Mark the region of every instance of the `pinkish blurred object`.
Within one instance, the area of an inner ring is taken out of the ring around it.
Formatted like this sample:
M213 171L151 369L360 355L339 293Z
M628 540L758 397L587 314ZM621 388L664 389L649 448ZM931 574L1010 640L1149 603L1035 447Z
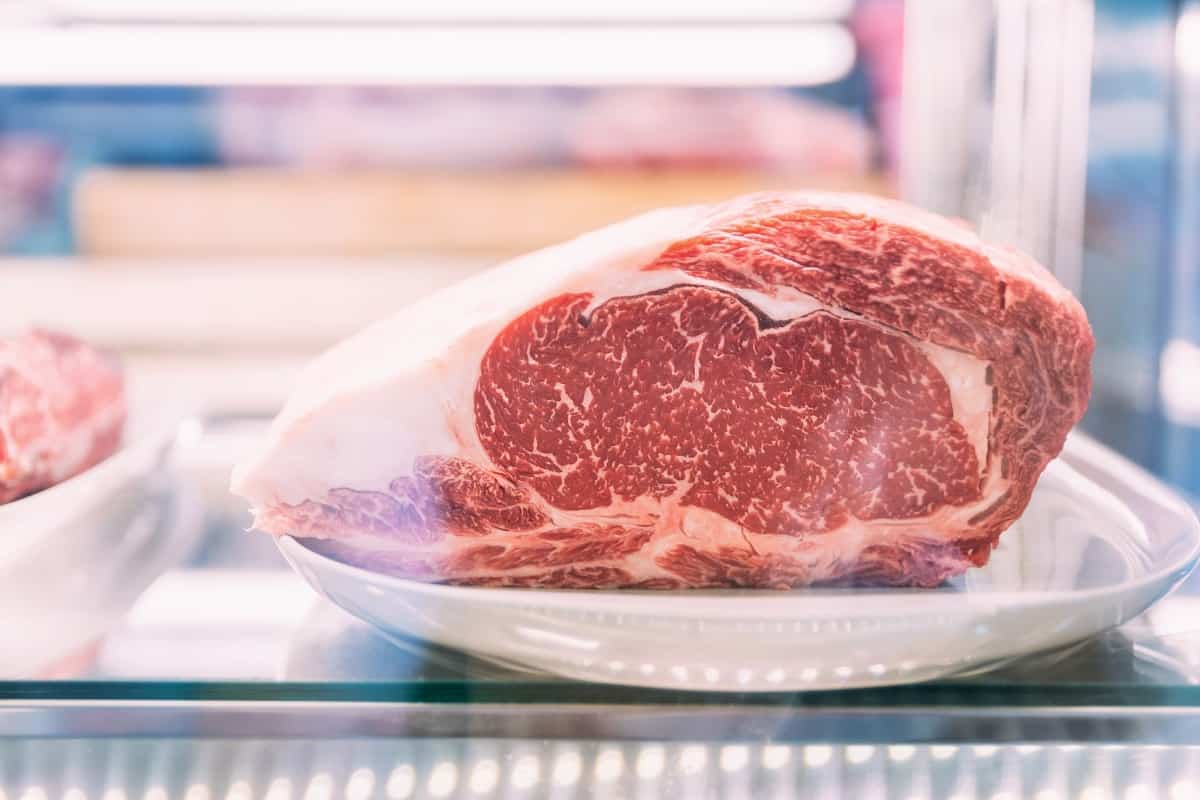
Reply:
M641 89L605 91L597 95L582 111L571 140L570 153L582 164L609 167L725 167L784 170L801 174L865 174L870 164L872 138L866 126L853 114L825 103L771 90L725 90Z
M60 483L107 458L117 449L122 436L126 413L123 375L115 361L70 336L43 331L33 331L15 338L0 341L0 504Z
M903 65L904 8L902 0L860 0L852 20L852 28L857 40L871 88L874 107L880 130L884 152L890 165L894 165L898 150L898 144Z
M871 134L855 115L826 104L774 90L705 90L649 89L604 91L583 109L571 140L571 154L581 163L604 167L733 167L747 169L772 169L801 174L863 174L870 167Z
M59 149L50 142L29 136L0 137L0 251L15 238L25 227L37 218L50 199L58 176L62 157Z
M555 90L433 90L370 88L263 88L226 90L217 107L218 137L226 162L236 165L296 165L312 167L512 167L560 161L562 152L561 133L573 105Z
M871 161L872 134L858 117L831 105L773 90L621 89L581 92L552 89L460 89L444 90L323 88L319 89L239 89L226 91L218 106L218 132L224 156L231 164L296 165L311 167L504 168L556 165L564 162L607 167L711 167L785 170L801 174L865 173Z

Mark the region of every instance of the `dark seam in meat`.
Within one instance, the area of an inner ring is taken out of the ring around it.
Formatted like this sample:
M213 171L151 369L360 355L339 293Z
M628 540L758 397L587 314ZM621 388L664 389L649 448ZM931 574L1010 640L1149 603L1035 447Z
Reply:
M702 289L726 296L742 304L756 319L760 330L770 330L785 327L795 322L819 314L825 314L841 318L824 308L782 320L773 318L750 301L734 292L705 284L680 282L664 287L635 294L610 296L597 305L593 312L615 301L630 300L664 295L679 289ZM580 314L580 323L584 328L591 324L591 315ZM888 326L864 320L865 323L880 328L888 328Z

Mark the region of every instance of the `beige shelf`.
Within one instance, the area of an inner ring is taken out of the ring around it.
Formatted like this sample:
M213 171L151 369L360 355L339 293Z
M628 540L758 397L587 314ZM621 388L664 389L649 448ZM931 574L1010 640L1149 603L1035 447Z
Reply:
M85 255L115 257L182 257L242 255L299 255L374 256L416 252L463 253L496 257L535 249L655 207L714 201L761 189L812 188L888 193L887 183L879 177L774 175L732 171L664 170L660 171L562 170L437 173L391 172L328 172L270 169L173 170L102 169L87 174L77 189L74 211L78 246Z

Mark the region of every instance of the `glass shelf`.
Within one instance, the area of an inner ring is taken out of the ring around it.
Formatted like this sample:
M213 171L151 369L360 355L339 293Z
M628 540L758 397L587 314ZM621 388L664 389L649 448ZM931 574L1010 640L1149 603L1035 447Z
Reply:
M508 669L417 640L391 641L316 595L285 564L268 537L246 533L247 521L237 505L221 505L222 491L210 491L197 547L185 564L160 576L109 635L36 679L0 682L0 797L124 800L282 798L690 797L706 798L911 797L1194 797L1200 780L1200 580L1195 578L1143 616L1111 633L1066 650L1028 658L991 672L905 687L802 693L735 693L664 691L581 683ZM215 457L210 476L192 483L220 487L228 471Z
M313 594L282 562L266 538L244 534L240 520L211 520L204 544L191 564L165 574L138 602L123 624L61 678L0 682L0 733L8 735L196 735L276 736L317 729L331 735L453 735L558 738L586 732L598 738L679 741L688 739L873 742L1079 741L1200 743L1200 628L1194 624L1200 605L1195 579L1145 615L1118 630L1070 649L1026 659L1000 670L941 682L878 689L797 693L729 693L652 690L576 682L506 669L420 641L392 641Z

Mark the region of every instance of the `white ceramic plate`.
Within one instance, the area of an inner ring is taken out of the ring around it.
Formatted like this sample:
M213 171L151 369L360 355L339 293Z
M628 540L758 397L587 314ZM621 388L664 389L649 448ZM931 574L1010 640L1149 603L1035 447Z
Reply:
M753 691L846 688L924 680L992 667L1020 656L1077 642L1137 616L1186 577L1200 555L1200 527L1190 509L1144 471L1078 433L1045 472L1026 513L1003 537L989 564L937 590L693 591L689 592L569 591L472 588L418 583L357 569L313 552L296 539L282 538L279 546L290 563L320 594L388 634L422 638L505 664L576 679L654 687Z
M0 679L37 677L105 634L126 612L140 593L163 571L182 558L201 532L203 509L184 492L168 460L179 437L194 434L193 425L163 424L129 435L121 449L96 466L53 487L0 506L0 643Z

